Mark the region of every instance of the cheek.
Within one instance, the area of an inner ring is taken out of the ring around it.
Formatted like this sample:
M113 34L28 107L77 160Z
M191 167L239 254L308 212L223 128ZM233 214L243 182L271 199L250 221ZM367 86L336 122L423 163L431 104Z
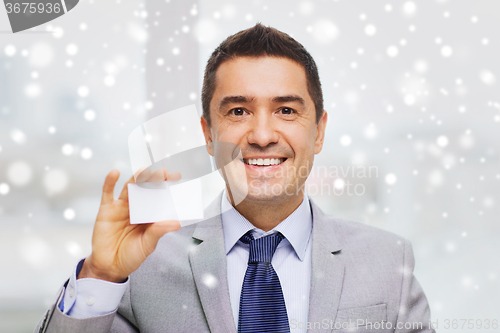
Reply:
M225 121L221 121L214 129L215 136L217 137L217 141L225 142L229 142L239 144L245 143L245 139L250 129L249 125L238 123L233 123Z
M296 135L287 135L289 145L290 145L293 150L295 154L295 158L303 160L306 159L310 159L310 155L314 155L315 145L315 133L311 131L306 131L302 128L303 129L298 129L294 131L288 131ZM304 133L301 136L300 133Z
M228 126L223 123L219 123L215 126L213 125L212 133L215 141L227 141L227 137L231 137L231 131L228 127Z
M241 131L234 131L230 129L221 129L215 133L215 141L222 142L227 142L237 144L241 144L243 136Z

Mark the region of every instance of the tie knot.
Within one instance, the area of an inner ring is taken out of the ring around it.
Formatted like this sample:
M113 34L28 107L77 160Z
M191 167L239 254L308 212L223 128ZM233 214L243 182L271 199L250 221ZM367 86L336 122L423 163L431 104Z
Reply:
M250 250L249 259L248 263L262 262L266 262L270 263L277 247L281 241L285 238L282 234L278 232L273 234L255 239L252 234L251 230L244 235L239 239L245 244L249 244Z

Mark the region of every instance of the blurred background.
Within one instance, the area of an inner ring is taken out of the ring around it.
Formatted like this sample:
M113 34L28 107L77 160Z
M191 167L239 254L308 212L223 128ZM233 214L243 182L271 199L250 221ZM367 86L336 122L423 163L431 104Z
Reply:
M47 307L52 303L61 284L68 278L79 259L89 254L92 231L105 175L115 167L122 173L115 194L131 174L127 143L128 134L143 122L159 114L194 103L201 114L200 94L204 67L210 54L224 38L259 22L287 33L304 45L316 60L322 82L326 110L329 114L325 146L308 181L308 193L326 211L338 217L360 221L402 235L412 242L416 259L415 274L428 296L433 323L437 321L439 331L466 332L468 328L444 329L446 319L499 320L500 228L499 217L500 183L500 75L499 2L494 0L431 0L397 1L392 0L240 1L209 0L105 1L82 0L74 9L54 21L13 35L3 6L0 15L0 332L32 332Z

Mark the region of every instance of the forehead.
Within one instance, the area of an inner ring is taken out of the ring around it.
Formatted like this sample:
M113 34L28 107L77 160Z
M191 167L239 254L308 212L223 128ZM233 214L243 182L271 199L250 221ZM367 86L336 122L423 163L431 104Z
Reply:
M297 95L303 98L308 103L312 103L307 88L307 82L305 70L301 65L287 58L270 57L267 56L263 57L237 57L221 64L218 69L216 75L216 86L211 105L217 108L217 103L223 98L229 95L241 95L254 96L258 99L271 99L277 96Z

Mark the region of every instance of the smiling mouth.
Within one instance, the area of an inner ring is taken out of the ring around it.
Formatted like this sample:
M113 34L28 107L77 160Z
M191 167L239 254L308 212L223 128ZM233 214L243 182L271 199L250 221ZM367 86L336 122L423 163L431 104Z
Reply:
M244 163L248 165L259 166L272 166L279 165L286 161L288 159L286 158L267 158L265 159L260 158L256 159L243 159Z

